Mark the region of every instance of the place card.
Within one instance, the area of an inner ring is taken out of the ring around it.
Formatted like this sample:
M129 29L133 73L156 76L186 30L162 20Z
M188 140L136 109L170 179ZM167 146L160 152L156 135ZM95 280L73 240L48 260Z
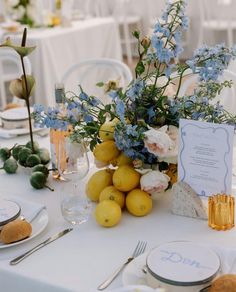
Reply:
M233 149L234 127L230 125L203 122L181 119L179 127L179 145L178 168L178 180L185 182L193 188L199 196L206 197L213 195L211 194L222 193L231 194L232 165L233 153Z

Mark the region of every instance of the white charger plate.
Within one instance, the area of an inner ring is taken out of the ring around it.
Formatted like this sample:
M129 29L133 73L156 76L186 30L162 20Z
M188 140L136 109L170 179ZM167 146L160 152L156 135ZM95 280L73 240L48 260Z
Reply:
M23 240L19 241L9 244L5 244L1 242L0 243L0 249L7 248L21 244L22 244L30 240L38 235L45 229L47 225L49 220L48 213L46 209L43 209L38 215L31 223L32 227L32 232L31 236Z

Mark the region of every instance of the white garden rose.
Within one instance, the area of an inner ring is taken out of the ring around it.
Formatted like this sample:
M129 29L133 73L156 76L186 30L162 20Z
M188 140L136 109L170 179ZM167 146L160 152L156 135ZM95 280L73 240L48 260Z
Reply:
M178 128L174 126L168 126L166 125L158 129L156 129L152 128L144 133L145 137L144 141L145 145L149 152L153 154L159 158L159 161L165 161L169 163L177 163L178 145Z
M160 193L167 189L170 179L167 175L163 173L158 170L153 170L155 171L150 171L142 176L140 180L141 189L146 192L151 194L152 195L156 195L154 194Z

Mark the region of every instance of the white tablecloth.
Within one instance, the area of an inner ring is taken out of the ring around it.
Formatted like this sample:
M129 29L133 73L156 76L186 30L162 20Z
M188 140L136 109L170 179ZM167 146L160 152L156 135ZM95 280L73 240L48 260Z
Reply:
M31 187L29 181L29 175L19 172L14 175L0 174L0 194L5 197L16 196L46 205L48 210L49 218L49 223L46 229L39 235L26 243L7 249L0 249L0 275L1 291L13 292L17 291L24 292L52 292L71 291L84 292L97 291L96 287L127 259L138 240L146 240L148 244L147 251L163 242L177 240L190 240L195 242L228 248L235 248L236 236L236 229L221 232L210 229L205 221L172 215L161 202L155 200L152 212L148 216L139 218L124 212L120 223L114 228L105 228L98 226L92 214L89 221L80 226L65 236L36 252L16 266L9 266L9 260L37 244L50 235L62 230L68 225L61 216L60 209L60 192L61 184L50 179L48 184L56 189L53 193L46 189L36 190ZM0 146L12 146L15 142L22 143L28 141L27 136L15 139L7 140L0 140ZM122 285L121 276L119 276L109 288L115 288ZM38 138L41 147L46 147L48 143L48 138ZM86 179L80 185L80 190L84 190Z
M32 63L32 68L34 76L36 80L35 102L50 105L54 104L54 89L55 83L60 81L63 75L71 66L84 59L106 57L121 60L121 48L119 34L115 21L111 18L92 18L83 21L73 22L72 27L67 28L55 27L57 28L37 29L31 29L28 33L28 40L27 45L36 45L36 50L29 56ZM17 42L20 38L20 36L14 36Z

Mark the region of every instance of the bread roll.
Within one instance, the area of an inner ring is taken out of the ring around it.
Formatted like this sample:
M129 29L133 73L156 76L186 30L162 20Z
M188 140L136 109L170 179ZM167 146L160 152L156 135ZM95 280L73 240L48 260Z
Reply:
M236 292L236 275L232 274L225 274L216 279L212 284L209 290L209 292Z
M22 240L30 236L32 232L32 228L31 224L24 220L15 220L5 225L4 226L0 234L0 239L3 243L7 244Z

